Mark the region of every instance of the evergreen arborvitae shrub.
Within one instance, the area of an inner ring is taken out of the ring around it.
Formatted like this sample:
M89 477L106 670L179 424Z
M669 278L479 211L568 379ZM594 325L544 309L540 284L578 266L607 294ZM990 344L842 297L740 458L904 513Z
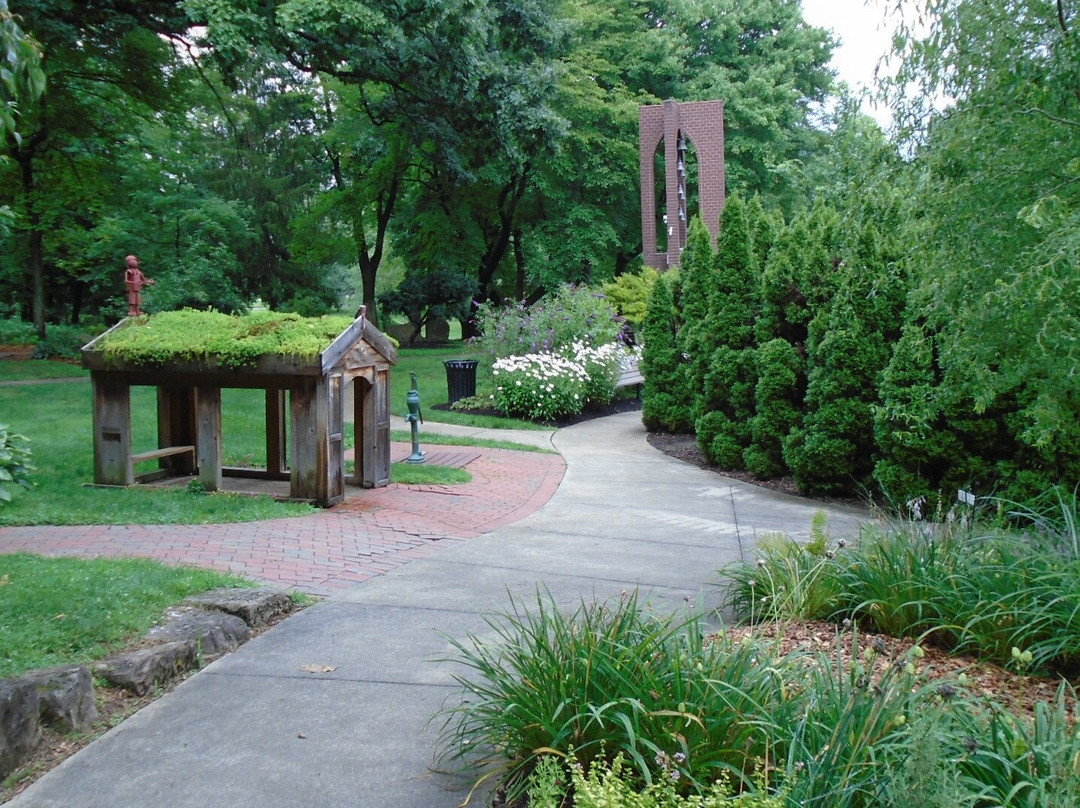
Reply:
M644 344L641 365L644 381L642 397L642 420L647 430L653 432L687 432L691 429L690 408L691 397L685 386L686 374L676 342L675 313L671 290L667 278L661 275L655 282L642 329Z
M944 421L939 404L940 391L932 338L917 324L912 323L905 326L882 377L880 388L881 403L874 410L874 431L880 458L874 465L874 477L887 502L902 509L909 503L919 503L918 508L924 515L941 511L948 502L939 500L940 496L950 499L940 488L948 469L959 461L964 453L963 447Z
M751 224L751 239L758 264L763 266L767 260L779 236L785 231L783 216L777 212L765 209L759 194L755 194L749 204L748 217Z
M762 345L774 338L783 338L800 350L805 350L809 322L813 318L808 294L820 280L809 275L808 256L816 251L811 248L811 235L804 218L799 218L779 234L763 267L759 283L759 299L760 311L755 323L755 340Z
M872 397L875 393L874 378L877 356L872 334L867 331L849 301L836 306L828 317L816 317L810 331L821 328L825 335L816 339L806 398L806 415L802 426L784 440L783 455L801 492L814 494L835 495L849 493L872 469L873 439Z
M884 264L873 225L863 227L849 261L837 266L842 270L841 287L827 311L820 312L811 323L808 336L810 366L803 424L785 439L783 454L801 491L809 493L832 495L848 493L869 482L875 459L873 408L878 402L878 380L889 359L889 345L897 337L902 310L903 284L894 267Z
M743 468L743 452L750 444L750 421L754 414L753 393L756 382L753 360L754 320L757 308L759 272L754 251L747 205L737 193L727 199L721 218L715 264L716 285L710 298L707 328L717 346L711 354L708 369L704 377L702 395L695 408L695 426L699 447L711 463L734 469Z
M684 384L686 389L693 392L688 404L696 406L708 367L708 361L716 345L715 334L710 330L708 320L710 300L715 284L714 256L710 235L705 225L699 217L694 217L690 224L686 247L682 252L680 269L681 291L679 303L682 325L678 332L678 348L681 355L687 358L683 369L686 379Z
M794 346L784 339L776 338L758 348L755 355L757 375L755 394L756 412L751 423L751 444L745 451L743 456L747 469L760 479L769 479L784 475L788 468L783 456L783 439L799 425L801 418L800 374L803 364Z

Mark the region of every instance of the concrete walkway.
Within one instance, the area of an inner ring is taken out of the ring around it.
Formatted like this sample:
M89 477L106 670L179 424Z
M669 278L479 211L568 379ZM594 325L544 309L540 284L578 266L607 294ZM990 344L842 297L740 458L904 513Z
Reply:
M447 638L490 634L482 614L506 608L511 597L528 602L542 586L557 602L571 606L583 598L608 597L637 586L662 609L700 601L705 609L720 603L715 572L725 564L750 555L756 535L777 529L804 536L818 505L737 483L665 456L648 445L636 412L583 423L557 432L553 442L567 463L563 483L547 504L523 519L469 540L438 542L439 550L334 594L216 662L61 765L9 804L14 808L47 807L294 808L298 806L365 808L439 808L460 805L471 784L458 776L434 771L433 753L440 722L430 720L444 704L453 703L455 663L440 661L452 652ZM854 509L828 508L833 535L853 532L866 515ZM334 668L323 675L302 672L310 664Z

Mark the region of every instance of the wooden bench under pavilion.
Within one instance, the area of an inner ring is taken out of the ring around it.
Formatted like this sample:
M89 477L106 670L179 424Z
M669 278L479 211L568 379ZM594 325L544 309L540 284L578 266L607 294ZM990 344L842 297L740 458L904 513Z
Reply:
M346 406L354 407L355 443L355 470L348 482L367 488L386 486L390 478L390 372L398 357L394 344L361 315L316 356L304 357L265 353L252 363L236 368L211 355L204 360L178 358L150 363L132 361L107 354L100 347L119 328L140 327L137 321L125 320L83 348L82 365L90 370L93 389L94 482L103 485L128 485L168 476L196 474L205 491L220 490L223 476L289 481L291 498L309 500L325 508L343 500L345 492L344 430ZM221 390L226 387L264 389L267 468L222 468ZM132 454L130 391L131 386L156 386L158 449ZM159 470L136 478L134 464L157 459ZM350 403L344 400L351 381L353 392Z

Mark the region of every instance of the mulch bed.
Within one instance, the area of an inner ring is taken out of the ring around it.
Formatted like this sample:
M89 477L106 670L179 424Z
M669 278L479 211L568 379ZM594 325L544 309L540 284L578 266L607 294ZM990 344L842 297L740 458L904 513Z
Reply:
M749 484L765 488L796 497L808 498L797 487L793 478L788 476L765 480L760 479L744 470L729 470L710 464L701 451L693 434L681 433L649 433L646 438L650 445L667 455L692 464L700 468ZM843 505L865 506L867 502L854 497L836 497L827 499L814 497L818 501Z

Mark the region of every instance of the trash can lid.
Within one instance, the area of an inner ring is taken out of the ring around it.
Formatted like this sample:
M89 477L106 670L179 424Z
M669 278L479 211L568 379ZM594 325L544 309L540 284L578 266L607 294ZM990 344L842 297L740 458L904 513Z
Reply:
M478 364L478 360L464 359L454 359L450 360L444 360L443 363L447 368L462 369L466 369L476 367Z

